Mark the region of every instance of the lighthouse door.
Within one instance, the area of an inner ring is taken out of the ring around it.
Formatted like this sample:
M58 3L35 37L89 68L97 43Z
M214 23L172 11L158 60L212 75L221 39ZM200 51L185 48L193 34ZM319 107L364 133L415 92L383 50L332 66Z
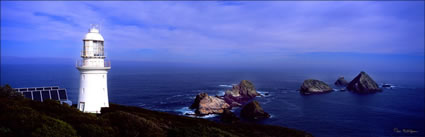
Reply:
M80 110L80 111L84 112L85 102L80 102L79 106Z

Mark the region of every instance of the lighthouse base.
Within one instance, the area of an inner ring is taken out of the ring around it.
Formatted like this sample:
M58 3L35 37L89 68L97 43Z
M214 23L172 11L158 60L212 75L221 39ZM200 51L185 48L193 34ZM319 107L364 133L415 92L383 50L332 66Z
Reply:
M90 113L100 113L101 108L104 107L109 107L108 93L107 82L107 73L108 69L102 68L98 69L90 68L89 69L79 68L80 72L80 82L79 97L77 107L80 111Z

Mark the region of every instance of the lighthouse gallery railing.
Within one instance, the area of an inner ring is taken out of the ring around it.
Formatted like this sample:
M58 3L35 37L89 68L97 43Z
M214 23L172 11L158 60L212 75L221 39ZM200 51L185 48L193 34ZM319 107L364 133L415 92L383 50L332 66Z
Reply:
M76 63L76 67L83 67L88 66L84 60L77 60ZM100 66L98 65L93 66L93 67L111 67L111 64L110 60L105 60L103 64L103 66L101 64Z

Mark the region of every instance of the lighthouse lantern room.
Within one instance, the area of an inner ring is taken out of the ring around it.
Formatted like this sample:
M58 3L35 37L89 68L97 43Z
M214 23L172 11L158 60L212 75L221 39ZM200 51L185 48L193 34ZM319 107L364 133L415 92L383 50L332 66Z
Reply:
M83 49L81 53L81 58L83 59L77 61L76 67L80 72L80 84L78 102L77 107L80 111L84 112L93 113L100 113L101 107L109 107L108 95L107 80L107 74L110 69L110 62L105 61L104 46L104 40L102 36L99 31L99 27L93 24L85 36L83 40Z

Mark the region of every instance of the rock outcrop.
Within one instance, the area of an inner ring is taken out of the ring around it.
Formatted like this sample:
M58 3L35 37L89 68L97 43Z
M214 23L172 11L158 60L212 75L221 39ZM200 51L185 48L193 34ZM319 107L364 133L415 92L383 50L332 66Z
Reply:
M222 122L229 123L234 123L239 122L239 118L232 112L228 109L225 109L223 113L221 115L220 119Z
M219 98L212 96L208 96L208 94L206 93L201 93L197 95L194 102L190 107L192 109L196 109L195 112L198 115L217 114L223 113L224 111L224 109L226 109L230 107L230 105L228 104L223 100Z
M379 87L377 83L366 73L362 71L347 85L347 89L354 92L361 93L373 93L378 91L382 91Z
M224 98L226 102L232 106L240 106L250 100L256 97L261 95L256 91L254 86L251 82L246 80L242 80L238 85L234 85L232 89L225 92Z
M241 113L241 117L246 118L244 119L256 120L261 119L268 118L271 116L266 112L264 112L264 111L261 107L258 102L254 100L254 101L251 102L247 104L242 108Z
M300 92L305 94L312 93L321 93L333 91L333 89L328 85L322 81L317 80L313 79L309 79L304 81L300 89Z
M339 86L343 87L348 85L348 81L345 80L344 77L341 76L341 78L340 76L334 84L337 86Z

